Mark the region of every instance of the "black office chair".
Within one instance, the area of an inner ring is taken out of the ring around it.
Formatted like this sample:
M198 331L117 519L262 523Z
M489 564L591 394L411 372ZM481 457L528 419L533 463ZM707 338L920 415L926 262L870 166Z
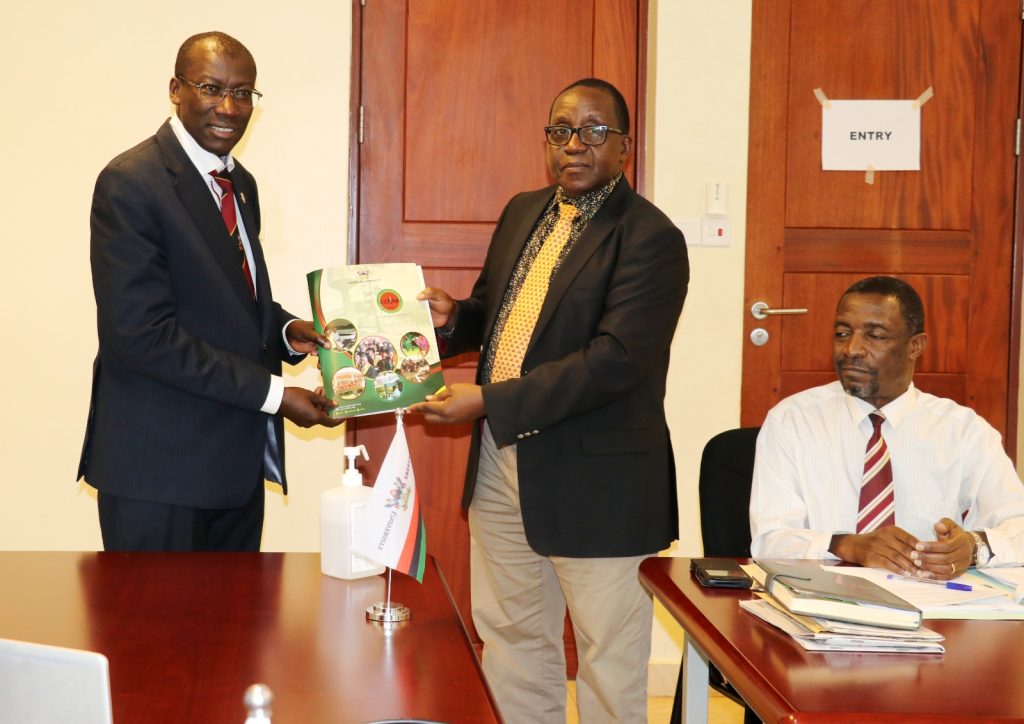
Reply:
M706 444L702 455L698 486L703 549L705 557L750 557L751 534L749 524L749 505L756 441L760 427L751 427L728 430L713 437ZM715 666L709 664L709 686L744 707L744 724L756 724L761 721L753 712ZM682 672L681 670L671 717L671 724L682 722Z
M704 448L701 463L698 487L703 550L706 557L750 557L751 534L749 524L749 506L756 442L760 427L751 427L725 431L711 438Z

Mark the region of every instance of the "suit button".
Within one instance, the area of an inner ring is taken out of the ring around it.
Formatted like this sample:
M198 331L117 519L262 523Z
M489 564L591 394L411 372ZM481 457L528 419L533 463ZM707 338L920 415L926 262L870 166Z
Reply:
M525 436L521 433L517 435L517 439L523 439L524 437Z
M269 345L264 343L262 348L264 353L269 353Z
M539 430L533 430L533 433L534 435L539 434Z

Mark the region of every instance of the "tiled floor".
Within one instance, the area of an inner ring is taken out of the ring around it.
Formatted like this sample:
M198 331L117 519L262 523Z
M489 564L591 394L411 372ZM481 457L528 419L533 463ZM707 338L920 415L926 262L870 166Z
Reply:
M742 724L744 713L742 708L727 698L714 691L709 691L709 724ZM667 724L670 718L673 702L673 697L651 697L648 701L648 724ZM578 724L579 721L575 703L575 682L571 680L568 684L567 705L567 724Z

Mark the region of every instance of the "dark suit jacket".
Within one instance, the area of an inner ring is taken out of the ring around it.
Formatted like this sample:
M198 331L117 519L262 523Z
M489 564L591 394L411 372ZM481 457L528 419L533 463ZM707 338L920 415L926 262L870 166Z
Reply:
M634 556L667 548L679 533L673 457L663 408L670 346L687 290L689 270L684 237L662 212L632 190L623 178L572 248L553 279L524 359L521 378L483 386L486 415L498 445L516 443L522 511L527 540L539 554L579 557ZM489 342L506 287L521 251L555 189L551 187L517 195L508 204L497 224L482 272L469 299L460 301L457 320L445 353L455 354ZM478 463L479 426L475 426L462 504L470 505Z
M99 175L94 193L91 217L91 261L97 309L99 350L94 366L92 399L79 473L103 493L139 500L203 508L239 507L247 501L262 478L268 416L259 411L268 393L271 373L280 374L283 359L291 359L281 338L282 325L292 317L273 301L265 260L259 243L260 221L257 188L253 177L237 163L233 174L238 205L253 250L258 302L253 302L242 273L237 245L230 239L211 192L165 121L155 135L114 159ZM274 416L278 441L283 442L282 418Z

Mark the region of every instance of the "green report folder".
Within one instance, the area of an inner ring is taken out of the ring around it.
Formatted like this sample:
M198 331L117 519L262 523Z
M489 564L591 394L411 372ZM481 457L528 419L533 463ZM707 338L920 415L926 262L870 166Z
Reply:
M900 597L865 579L822 570L819 565L767 560L759 560L755 562L764 572L764 580L759 582L768 594L793 613L864 624L904 629L917 629L921 624L923 612Z

